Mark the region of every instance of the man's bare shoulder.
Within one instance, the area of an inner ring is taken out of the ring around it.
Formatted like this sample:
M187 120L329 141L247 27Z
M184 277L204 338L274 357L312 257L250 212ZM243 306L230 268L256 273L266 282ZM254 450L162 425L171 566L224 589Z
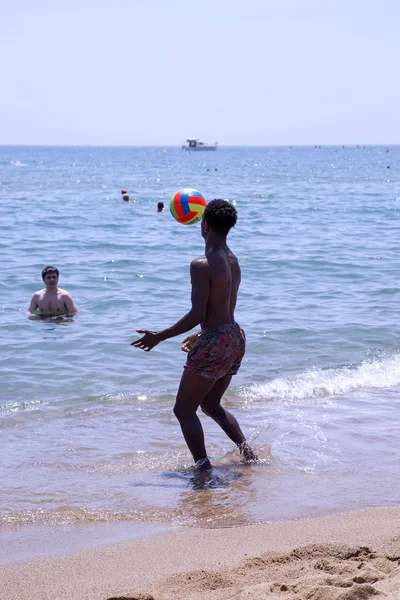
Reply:
M46 291L46 288L44 288L42 289L37 291L33 294L32 298L39 298L43 296Z
M227 250L228 256L229 256L231 260L233 260L237 262L239 262L237 257L232 250L228 247Z
M209 262L207 257L206 256L202 256L192 260L192 261L190 265L191 271L196 270L196 271L203 270L207 268L209 268Z
M58 295L59 293L61 297L72 297L70 293L64 289L58 288Z

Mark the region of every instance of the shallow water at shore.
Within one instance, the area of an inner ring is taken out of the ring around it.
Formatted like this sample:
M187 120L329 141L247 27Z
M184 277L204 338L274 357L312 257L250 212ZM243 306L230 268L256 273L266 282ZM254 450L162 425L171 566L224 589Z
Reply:
M159 148L4 148L0 148L1 246L2 250L0 324L4 333L0 342L0 409L1 449L0 532L16 526L59 528L85 524L108 523L138 525L221 527L329 514L353 508L396 504L399 498L398 403L400 380L399 308L400 188L398 177L400 149L368 148L225 148L201 157L170 148L164 156ZM214 423L202 417L209 453L216 467L208 481L200 482L190 470L191 461L171 409L185 358L178 339L166 342L147 354L129 347L137 327L162 328L179 318L190 307L189 261L204 250L199 228L178 226L168 212L156 214L156 204L183 186L197 187L207 198L226 197L236 201L240 219L230 238L241 264L243 277L236 318L247 333L247 356L226 397L226 405L235 414L261 458L260 465L241 465L239 454ZM26 311L31 294L41 286L40 269L53 262L61 269L60 285L71 292L81 311L77 317L60 321L27 319ZM120 188L126 187L136 203L120 202Z

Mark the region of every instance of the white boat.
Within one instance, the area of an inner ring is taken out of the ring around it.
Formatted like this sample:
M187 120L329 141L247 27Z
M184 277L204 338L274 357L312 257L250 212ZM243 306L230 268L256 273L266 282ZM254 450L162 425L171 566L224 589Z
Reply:
M217 141L216 143L210 144L207 142L200 141L198 138L188 138L182 146L182 150L193 151L201 151L216 150L218 145Z

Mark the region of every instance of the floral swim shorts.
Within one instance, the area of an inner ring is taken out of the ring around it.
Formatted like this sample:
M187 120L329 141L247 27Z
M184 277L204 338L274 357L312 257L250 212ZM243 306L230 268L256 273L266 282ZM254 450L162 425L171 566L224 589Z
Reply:
M218 326L218 327L207 329L203 329L200 335L194 344L192 350L188 353L187 360L184 368L207 379L213 380L217 380L227 375L235 375L238 371L240 367L242 359L245 353L245 346L246 340L244 332L237 323Z

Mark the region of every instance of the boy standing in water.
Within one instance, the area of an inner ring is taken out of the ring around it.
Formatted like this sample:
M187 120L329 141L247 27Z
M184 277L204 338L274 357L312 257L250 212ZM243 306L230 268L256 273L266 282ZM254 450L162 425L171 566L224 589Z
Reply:
M132 342L132 346L148 351L163 341L186 332L200 324L201 331L191 335L184 340L182 347L188 354L177 395L174 412L179 421L185 440L193 456L197 468L206 469L211 467L205 448L203 429L196 413L199 406L205 414L211 417L237 446L247 461L255 460L256 456L247 441L235 417L221 406L221 400L231 381L232 376L237 373L245 352L245 334L233 318L241 277L241 273L237 258L227 245L227 235L237 220L237 210L227 200L212 200L206 207L201 224L201 232L205 242L205 255L192 261L190 268L192 288L192 309L173 326L159 332L138 329L137 333L144 333L143 337Z

